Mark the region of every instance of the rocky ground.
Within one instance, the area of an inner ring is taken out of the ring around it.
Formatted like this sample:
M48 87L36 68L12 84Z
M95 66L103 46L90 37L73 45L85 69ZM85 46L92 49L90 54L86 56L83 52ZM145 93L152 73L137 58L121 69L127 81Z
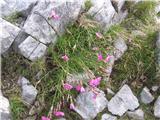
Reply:
M0 108L1 120L63 120L160 120L160 1L147 1L135 0L131 1L119 0L32 0L0 0L1 14L0 13L1 36L1 77Z

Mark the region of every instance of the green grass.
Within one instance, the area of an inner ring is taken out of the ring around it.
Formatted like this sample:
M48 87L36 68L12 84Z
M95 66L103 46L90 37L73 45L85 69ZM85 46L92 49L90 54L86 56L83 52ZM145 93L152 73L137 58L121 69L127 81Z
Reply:
M20 12L13 12L11 15L7 16L6 16L3 18L9 22L13 23L14 24L18 22L18 18L21 18L22 17L23 19L24 15Z
M121 85L124 79L127 79L127 83L131 85L132 88L137 95L140 91L142 86L146 85L150 87L151 85L156 83L155 74L155 46L154 46L156 34L157 29L154 22L151 16L155 14L151 12L153 10L155 3L151 1L142 2L134 6L128 4L129 8L129 14L128 18L118 25L114 25L107 31L103 33L104 37L103 39L97 39L95 33L101 30L97 27L87 27L85 28L75 23L75 24L68 27L68 31L62 36L58 39L56 45L51 45L49 46L46 58L32 63L21 56L14 53L11 53L8 58L2 58L2 79L7 80L1 83L10 82L11 77L15 81L18 79L19 75L22 75L29 79L32 84L37 86L39 93L37 99L42 98L45 102L45 106L42 112L37 116L41 117L41 115L48 115L49 110L52 105L55 107L61 102L65 99L65 106L62 106L62 110L66 113L65 119L70 120L74 119L79 120L82 118L78 114L68 109L68 105L71 100L66 100L69 95L73 97L74 100L78 93L74 91L64 91L62 84L65 80L68 74L83 72L89 70L90 70L97 76L101 76L105 77L105 74L99 68L106 68L108 65L102 62L97 62L97 56L98 52L102 52L103 56L105 56L113 52L113 48L112 45L115 39L119 36L123 38L126 42L128 46L128 50L120 60L116 62L113 71L111 78L111 83L113 89L117 91ZM21 120L20 116L23 116L24 112L29 110L25 108L19 98L12 98L11 101L11 108L14 114L14 119ZM138 30L146 34L145 36L136 36L132 34L132 30ZM19 91L16 89L12 89L12 91L5 94L11 96L15 95L19 96ZM61 59L61 55L68 54L70 60L66 62ZM39 81L34 78L39 71L42 71L42 75ZM101 89L105 89L106 85L108 86L110 83L102 82L100 86ZM86 11L92 6L89 0L85 4ZM106 112L105 110L97 116L96 120L100 119L102 114ZM100 50L96 52L91 49L94 47L99 47ZM17 83L13 83L12 87ZM88 84L84 83L85 87ZM9 85L8 89L11 87Z
M23 103L22 104L21 98L13 97L15 98L10 99L10 105L12 113L12 120L20 120L25 116L23 116L26 111L25 112L26 108Z

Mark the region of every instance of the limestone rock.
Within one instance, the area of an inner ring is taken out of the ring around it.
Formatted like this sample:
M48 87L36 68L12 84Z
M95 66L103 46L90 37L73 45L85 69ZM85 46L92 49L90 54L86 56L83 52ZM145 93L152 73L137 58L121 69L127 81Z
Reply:
M115 115L122 116L127 110L131 110L132 111L136 109L139 105L138 99L135 97L128 85L124 85L113 98L109 101L108 105L108 109L111 113Z
M137 109L139 110L132 111L128 111L127 114L129 117L135 120L144 120L144 111L143 113L142 109Z
M151 88L153 92L156 92L159 88L159 86L155 85L153 86L151 87L153 88Z
M30 84L30 83L26 78L22 77L18 80L19 85L21 86L22 92L22 98L26 104L26 105L30 105L33 104L33 103L36 98L38 92L34 86Z
M10 47L12 44L14 40L20 31L20 29L12 24L8 22L1 18L0 19L0 24L2 31L0 32L0 36L1 50L1 54L5 53Z
M154 105L154 113L155 117L160 118L160 96L159 96L156 101Z
M23 12L28 13L26 12L30 11L31 7L32 7L36 4L37 0L1 0L0 3L1 12L0 17L8 16L16 12Z
M99 0L101 1L95 0L91 0L91 1L93 5L88 12L88 14L93 15L94 20L95 20L100 23L101 28L104 30L108 28L112 25L112 19L114 16L116 11L115 10L113 6L112 5L110 0Z
M30 36L26 38L19 46L20 53L24 56L24 57L29 58L32 53L37 47L39 44L39 42Z
M3 96L1 92L0 94L0 102L1 100L0 105L0 113L1 117L0 115L1 120L11 120L11 118L10 105L8 99Z
M112 116L112 115L105 113L107 114L103 114L101 120L117 120L117 117L116 116Z
M80 96L79 94L76 100L76 104L75 111L81 115L84 120L91 120L95 118L97 114L103 110L103 109L107 107L108 100L105 97L105 96L104 92L100 90L97 87L96 91L100 92L99 93L96 97L97 98L94 98L95 94L96 93L94 93L90 90L89 89L88 87L84 93L80 93Z
M114 43L115 51L115 60L117 60L122 57L122 56L127 49L127 46L125 42L122 38L118 38Z
M36 48L31 54L29 58L31 61L35 61L41 58L45 55L47 49L46 45L45 45L41 43L36 47Z
M55 1L45 0L40 0L36 6L34 8L32 13L28 18L25 23L23 29L29 34L30 34L36 38L36 39L45 44L48 44L52 42L54 43L55 42L57 37L56 33L53 29L53 27L55 28L58 33L58 34L62 34L64 31L67 24L74 21L78 16L81 9L82 1L84 0L76 0L72 1L68 0ZM57 20L51 18L51 14L52 10L54 10L56 14L61 18Z
M149 89L146 87L144 87L140 94L140 98L141 100L144 104L148 104L152 102L154 100L154 96L151 95L153 94L151 94Z

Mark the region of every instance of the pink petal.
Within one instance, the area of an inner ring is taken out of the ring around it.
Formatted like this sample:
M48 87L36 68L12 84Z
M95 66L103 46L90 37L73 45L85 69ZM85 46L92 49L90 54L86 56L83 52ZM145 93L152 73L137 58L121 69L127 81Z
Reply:
M59 111L55 111L53 114L57 117L63 117L64 116L64 112Z
M111 55L108 55L104 61L105 63L109 62L112 57Z
M75 109L75 107L73 103L70 104L70 109L73 110Z
M65 90L70 90L74 87L73 86L67 83L66 82L63 86Z
M103 37L103 36L100 32L96 32L96 34L97 38L102 39Z
M85 90L83 86L79 85L77 85L76 88L77 91L80 92L85 92Z
M76 88L77 91L79 92L81 89L81 85L77 85Z
M98 54L98 59L99 61L103 60L103 57L101 53Z
M41 120L52 120L50 118L43 116L42 115Z
M70 58L66 55L65 55L61 57L63 60L67 62L69 59Z
M82 92L80 93L85 92L85 88L82 86L80 92Z
M93 87L97 87L100 83L101 79L101 77L98 77L89 81L89 85Z
M57 14L56 13L53 9L51 13L51 18L53 18L55 20L61 19L59 18L61 17Z

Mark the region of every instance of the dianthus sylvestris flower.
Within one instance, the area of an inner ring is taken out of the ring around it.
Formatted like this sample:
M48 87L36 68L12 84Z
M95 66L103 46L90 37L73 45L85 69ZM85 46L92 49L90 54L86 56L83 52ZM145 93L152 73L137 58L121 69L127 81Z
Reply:
M103 37L103 36L100 32L96 32L96 34L97 38L102 39Z
M69 59L70 58L66 55L65 55L61 57L64 61L68 61Z
M75 109L75 106L72 102L70 105L70 109L73 110Z
M64 116L64 112L60 111L54 111L54 113L53 114L57 117L63 117Z
M111 55L108 55L104 61L105 62L109 62L112 57Z
M59 20L60 18L61 17L57 14L56 13L53 9L51 13L51 18L55 20Z
M98 53L98 57L97 55L99 61L103 60L103 57L101 53Z
M85 90L83 86L79 85L77 85L76 88L77 91L80 92L85 92Z
M41 120L52 120L50 118L43 116L42 115Z
M89 85L93 87L97 87L100 83L101 79L101 77L98 77L89 81Z
M70 90L74 87L73 86L67 83L66 82L63 86L65 90Z

